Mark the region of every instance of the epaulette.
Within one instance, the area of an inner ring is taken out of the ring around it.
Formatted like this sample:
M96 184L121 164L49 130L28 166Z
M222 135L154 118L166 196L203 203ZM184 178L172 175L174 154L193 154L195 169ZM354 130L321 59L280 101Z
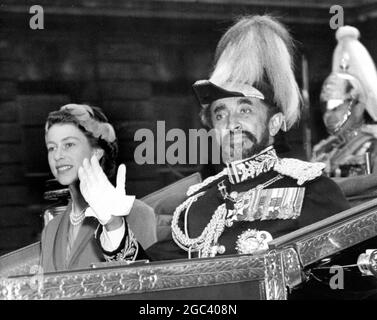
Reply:
M301 185L308 181L310 181L322 175L323 171L327 164L320 162L308 162L292 158L280 158L274 166L274 171L297 180L297 184Z

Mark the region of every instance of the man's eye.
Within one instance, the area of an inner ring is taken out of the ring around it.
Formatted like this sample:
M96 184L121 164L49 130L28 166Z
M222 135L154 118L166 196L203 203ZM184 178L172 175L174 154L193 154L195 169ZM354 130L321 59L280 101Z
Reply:
M215 117L217 121L218 119L218 121L222 119L223 119L223 115L221 114L216 114Z
M223 112L218 112L220 113L216 113L215 116L216 120L219 121L225 118L226 114Z
M244 113L245 114L250 113L253 111L249 108L242 108L240 111L240 113Z

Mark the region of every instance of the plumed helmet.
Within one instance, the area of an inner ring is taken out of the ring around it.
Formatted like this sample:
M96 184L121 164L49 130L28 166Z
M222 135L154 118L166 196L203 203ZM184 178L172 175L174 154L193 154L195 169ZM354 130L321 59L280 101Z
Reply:
M359 41L360 33L355 27L349 26L343 26L338 29L336 33L336 38L338 42L333 55L332 68L332 73L334 74L341 73L349 75L349 83L354 89L353 95L357 95L360 102L364 103L367 111L373 120L377 122L377 73L375 65L369 53L363 44Z

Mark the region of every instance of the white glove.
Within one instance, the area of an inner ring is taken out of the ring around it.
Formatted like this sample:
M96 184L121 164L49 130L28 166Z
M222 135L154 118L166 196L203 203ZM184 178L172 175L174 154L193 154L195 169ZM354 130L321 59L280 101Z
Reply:
M120 165L117 172L116 187L112 185L103 171L96 157L92 156L91 160L84 159L83 166L79 168L78 173L80 181L80 189L84 198L89 205L85 212L85 216L95 216L102 225L106 225L110 221L112 216L125 216L129 214L136 196L127 196L125 191L126 169L124 164Z

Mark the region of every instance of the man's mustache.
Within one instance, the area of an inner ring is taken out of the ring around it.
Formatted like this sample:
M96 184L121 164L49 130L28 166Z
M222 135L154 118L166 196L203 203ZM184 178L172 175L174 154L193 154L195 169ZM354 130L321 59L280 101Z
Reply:
M245 137L250 140L253 144L257 144L257 138L251 132L243 130L239 130L235 131L234 130L230 130L223 138L223 140L228 141L233 144L236 140L235 141L235 137L239 137L242 136L242 138Z

